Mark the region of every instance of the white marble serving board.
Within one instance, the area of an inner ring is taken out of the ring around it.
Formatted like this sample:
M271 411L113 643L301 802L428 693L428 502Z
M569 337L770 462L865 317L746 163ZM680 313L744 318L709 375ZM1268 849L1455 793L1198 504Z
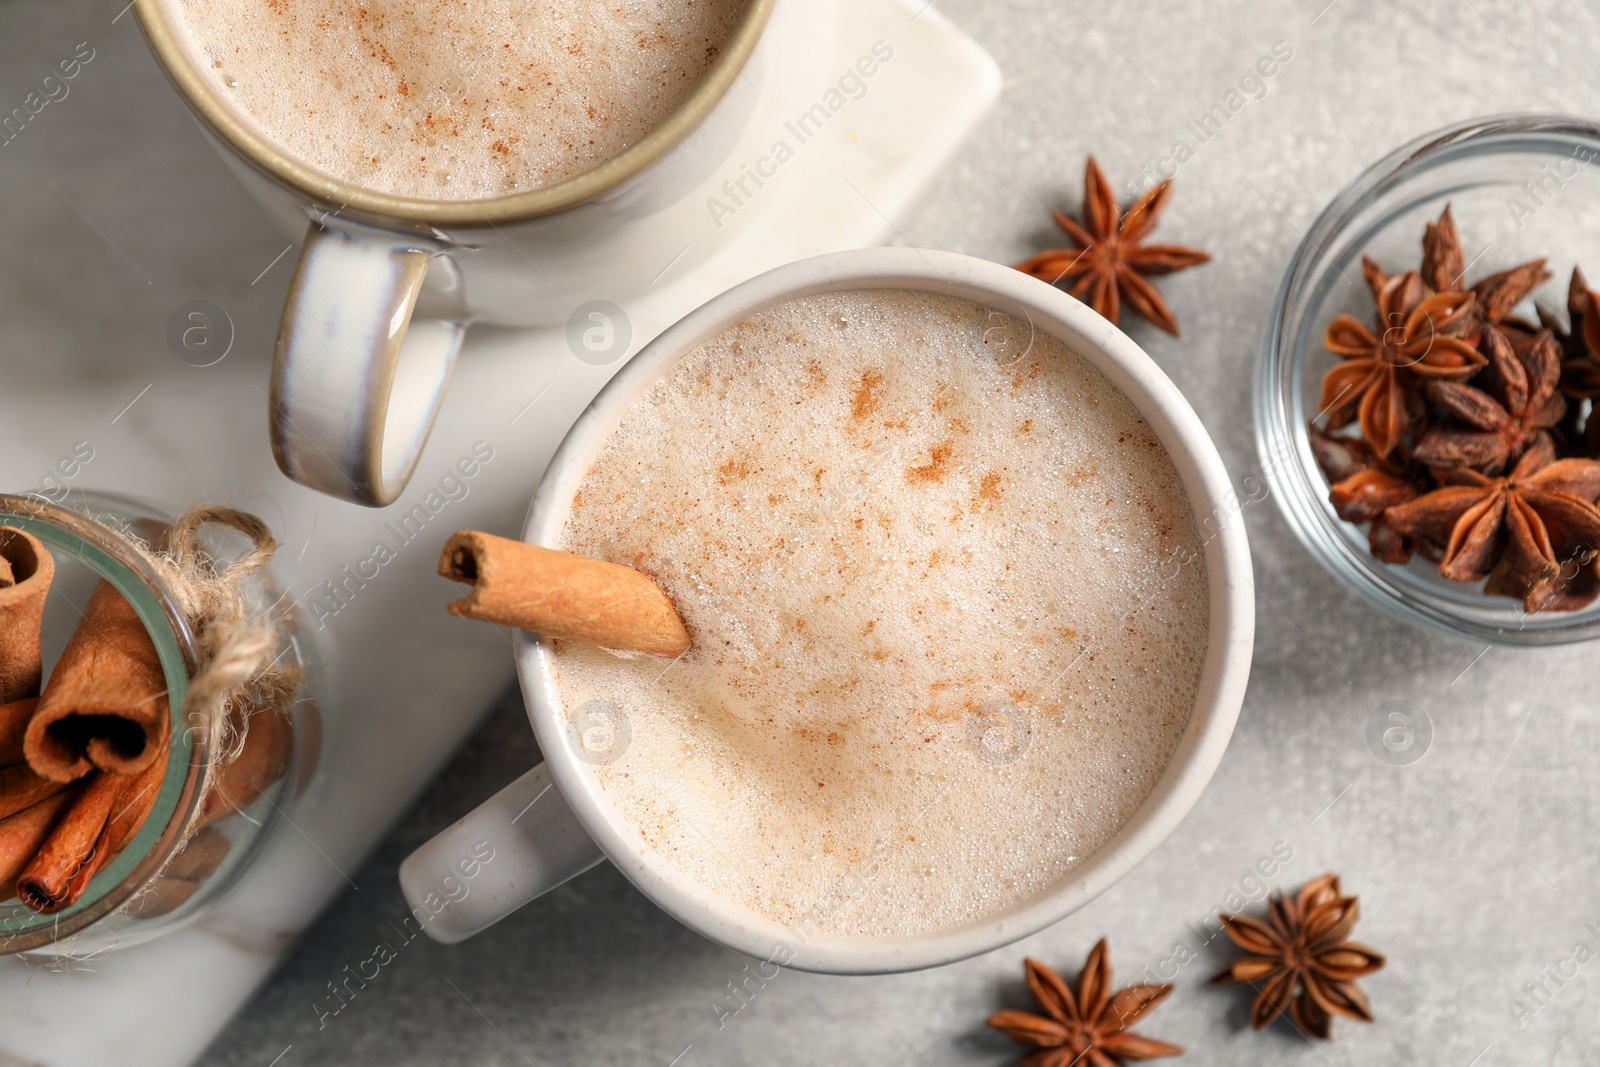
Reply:
M319 621L329 663L323 774L290 826L279 823L249 874L197 922L158 941L54 970L20 959L0 960L0 1067L170 1067L193 1061L335 893L351 890L364 859L513 677L508 635L445 615L455 588L433 573L438 547L450 531L470 526L513 535L543 468L566 428L618 366L590 367L569 353L563 331L474 331L413 484L397 506L381 513L330 500L285 481L267 454L264 387L274 324L294 255L223 169L153 65L121 0L9 0L0 10L0 113L7 112L82 41L93 51L62 99L49 102L0 153L0 321L0 487L36 489L81 440L95 453L70 484L132 494L175 508L207 497L261 512L285 542L279 575ZM990 57L921 0L851 0L841 18L836 66L841 74L881 38L896 52L750 205L761 212L733 249L630 305L635 350L683 313L736 282L796 257L894 239L893 220L997 98L1000 77ZM190 367L166 349L165 320L189 299L209 299L227 310L237 334L229 356L213 367ZM388 525L422 499L481 440L494 458L408 542ZM316 590L370 557L381 540L397 554L340 606Z

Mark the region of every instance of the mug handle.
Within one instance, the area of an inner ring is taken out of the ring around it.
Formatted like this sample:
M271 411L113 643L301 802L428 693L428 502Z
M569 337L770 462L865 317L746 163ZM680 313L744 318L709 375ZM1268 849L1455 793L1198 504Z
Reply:
M539 764L410 855L400 866L399 879L407 902L422 928L436 941L453 945L477 934L539 896L597 865L605 858L551 780L546 764Z
M271 379L269 420L273 453L280 469L292 480L332 496L375 508L392 504L408 483L434 421L465 332L465 322L410 320L430 264L437 252L424 241L332 221L310 224L278 328Z

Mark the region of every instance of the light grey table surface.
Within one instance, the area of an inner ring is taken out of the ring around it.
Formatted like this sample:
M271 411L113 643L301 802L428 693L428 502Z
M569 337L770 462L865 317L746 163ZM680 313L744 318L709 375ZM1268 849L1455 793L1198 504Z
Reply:
M1593 649L1491 651L1379 617L1315 565L1268 501L1246 510L1260 595L1252 687L1227 756L1197 808L1162 848L1091 906L1033 938L978 959L921 974L851 979L782 972L733 1017L718 1011L748 960L694 936L652 906L609 866L595 869L472 941L452 948L416 940L320 1029L319 1004L405 913L394 875L405 854L538 759L516 695L510 695L329 911L202 1061L209 1067L375 1063L403 1065L846 1063L1013 1063L1018 1052L981 1021L999 1007L1027 1007L1020 960L1032 954L1071 974L1098 936L1110 937L1117 974L1130 982L1186 946L1175 993L1140 1029L1190 1049L1182 1063L1409 1064L1593 1063L1600 1060L1600 964L1565 965L1580 940L1600 951L1597 668ZM992 51L1007 81L1001 104L899 228L909 242L1013 262L1053 238L1047 210L1078 205L1084 154L1094 151L1117 186L1191 136L1183 124L1214 105L1279 40L1295 55L1183 168L1158 237L1209 249L1215 261L1163 285L1185 331L1177 341L1137 321L1127 328L1187 394L1238 479L1256 465L1248 405L1251 375L1280 273L1304 230L1333 193L1370 161L1411 137L1470 115L1517 110L1600 112L1596 5L1495 0L1405 6L1362 0L1180 4L940 0L940 9ZM1281 841L1294 856L1270 882L1288 889L1331 869L1363 900L1359 938L1388 954L1389 967L1365 982L1378 1020L1371 1026L1336 1021L1334 1042L1313 1045L1283 1025L1252 1034L1244 993L1204 982L1233 952L1204 938L1202 923ZM1371 711L1392 698L1416 702L1434 722L1433 748L1419 764L1396 768L1377 761L1364 739ZM140 165L142 145L84 145L85 166ZM27 296L48 332L79 305L44 290ZM267 330L286 277L279 275L240 329ZM215 191L221 167L193 177L194 193L252 209L237 191ZM6 255L50 255L51 235L25 230L31 243ZM247 256L273 245L265 222ZM169 235L174 257L193 235ZM1537 1010L1514 1016L1513 996ZM5 54L33 54L13 38Z

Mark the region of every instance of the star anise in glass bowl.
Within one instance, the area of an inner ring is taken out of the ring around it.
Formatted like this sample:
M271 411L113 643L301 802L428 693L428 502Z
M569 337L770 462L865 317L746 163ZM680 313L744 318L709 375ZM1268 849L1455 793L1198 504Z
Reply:
M1585 418L1600 396L1600 313L1594 313L1595 303L1600 297L1588 284L1580 269L1574 266L1569 283L1567 305L1568 325L1564 328L1555 314L1543 307L1538 308L1539 319L1558 341L1562 355L1560 389L1574 402L1569 405L1563 429L1567 441L1590 456L1600 455L1600 418ZM1580 431L1580 419L1584 424Z
M1338 316L1328 328L1324 341L1327 350L1342 359L1323 379L1323 418L1328 429L1338 429L1358 419L1363 437L1382 459L1406 438L1423 413L1423 387L1430 382L1468 379L1487 362L1476 348L1478 309L1472 293L1429 293L1417 272L1409 271L1385 280L1377 294L1376 331L1349 315Z
M1467 287L1462 243L1450 206L1425 226L1419 268L1392 275L1368 257L1362 271L1375 303L1375 329L1345 313L1328 325L1323 346L1341 361L1326 372L1322 385L1322 411L1308 431L1312 453L1329 483L1329 501L1342 521L1368 525L1368 544L1376 559L1404 565L1418 552L1437 563L1439 576L1457 582L1484 582L1484 593L1517 597L1527 612L1576 610L1600 596L1594 565L1600 542L1600 464L1594 477L1573 458L1600 436L1600 423L1568 400L1600 395L1600 345L1590 348L1590 333L1600 342L1600 315L1590 315L1590 292L1576 271L1569 292L1570 327L1558 335L1552 314L1540 310L1541 326L1513 316L1517 307L1550 276L1541 257L1492 274Z
M1600 542L1600 461L1582 458L1557 459L1550 435L1542 433L1507 475L1493 478L1465 466L1440 473L1441 488L1385 510L1385 521L1402 536L1432 546L1438 554L1440 575L1458 581L1487 580L1485 592L1521 598L1528 613L1544 610L1576 610L1594 601L1600 590L1595 567L1595 548Z
M1541 473L1517 468L1528 455L1600 460L1600 298L1574 266L1600 271L1600 166L1600 135L1593 123L1556 114L1474 118L1403 144L1356 176L1305 229L1285 272L1267 325L1254 396L1256 439L1269 495L1312 556L1367 603L1406 622L1427 624L1481 644L1540 645L1600 639L1600 595L1586 605L1597 546L1581 521L1553 520L1543 507L1522 539L1510 521L1484 528L1471 553L1451 554L1450 532L1398 525L1390 514L1445 488L1460 490L1511 479L1518 487ZM1525 176L1547 169L1564 175L1559 194L1532 196ZM1599 508L1581 481L1559 491ZM1437 296L1436 311L1411 320L1419 305Z

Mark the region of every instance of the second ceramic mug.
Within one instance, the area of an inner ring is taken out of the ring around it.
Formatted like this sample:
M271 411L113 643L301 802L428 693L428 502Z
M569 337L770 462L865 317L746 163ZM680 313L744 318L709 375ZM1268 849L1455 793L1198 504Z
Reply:
M292 236L305 238L276 339L269 421L274 456L288 477L330 495L370 506L385 506L402 492L420 456L469 322L523 326L561 323L591 300L607 305L636 296L664 273L693 267L727 244L756 212L713 214L705 205L752 136L764 147L786 119L815 100L835 36L837 0L751 0L739 26L702 82L674 114L622 154L587 173L545 188L486 200L442 200L401 197L362 188L312 168L274 146L219 92L171 19L172 0L134 0L138 19L157 60L235 174Z
M421 926L438 941L459 942L607 857L658 906L703 935L744 953L800 969L832 973L883 973L940 965L1000 947L1054 923L1110 887L1163 842L1195 803L1224 753L1243 699L1252 652L1254 620L1250 557L1236 497L1213 443L1184 398L1141 348L1104 319L1071 296L1004 266L948 253L886 247L841 253L789 264L742 284L696 310L659 336L605 387L568 434L547 468L525 525L524 540L549 547L556 544L588 464L628 407L685 355L761 308L807 295L857 289L910 289L965 299L1031 324L1081 355L1127 395L1165 447L1182 479L1204 540L1209 580L1210 638L1195 704L1185 733L1154 790L1112 840L1048 891L1000 916L932 935L865 938L794 929L726 901L666 862L614 809L588 762L571 742L559 692L550 677L550 646L543 638L521 634L516 658L530 719L545 761L413 854L401 867L401 884Z

